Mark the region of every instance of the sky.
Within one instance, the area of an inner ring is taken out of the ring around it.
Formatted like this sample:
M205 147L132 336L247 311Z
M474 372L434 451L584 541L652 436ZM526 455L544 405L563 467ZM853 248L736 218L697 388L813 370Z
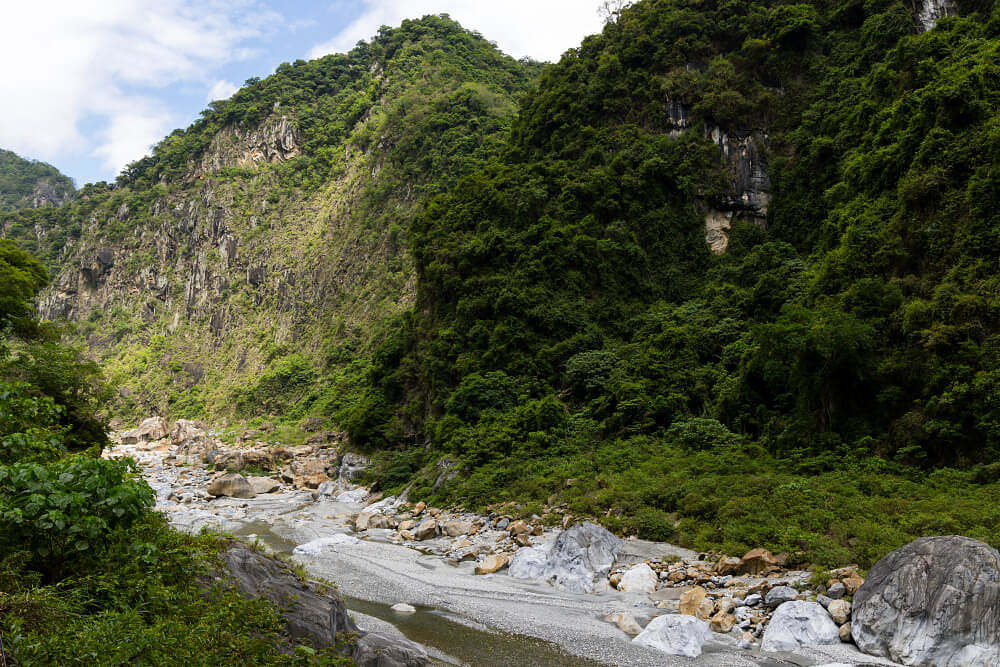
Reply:
M176 128L189 126L211 100L228 98L247 78L268 76L281 63L350 50L359 40L367 40L383 25L395 26L405 19L443 12L493 41L508 55L552 61L601 27L600 0L30 0L23 2L3 0L0 38L0 147L53 164L81 186L85 183L113 179L125 165L147 154L151 146Z

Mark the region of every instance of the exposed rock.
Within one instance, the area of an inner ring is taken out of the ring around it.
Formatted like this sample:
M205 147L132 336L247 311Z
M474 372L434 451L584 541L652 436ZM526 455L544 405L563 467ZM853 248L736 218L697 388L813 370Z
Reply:
M199 426L196 422L188 420L180 419L176 423L170 434L172 444L176 445L180 445L189 441L205 438L206 434L205 430Z
M368 494L368 490L363 488L359 488L350 491L346 491L338 495L335 500L336 502L357 504L362 502Z
M524 520L518 520L509 524L507 529L510 535L514 536L522 534L527 534L531 532L531 528Z
M442 524L442 529L445 534L451 537L457 537L468 534L472 527L472 523L468 521L450 520L452 521L447 521Z
M707 591L700 586L695 586L690 589L681 596L679 603L679 614L694 616L702 619L708 619L712 615L714 608L714 603L707 596Z
M122 444L131 445L159 440L167 437L169 431L167 422L162 418L157 416L148 418L142 421L138 427L124 433L122 437Z
M691 616L667 614L654 618L638 636L633 639L634 643L657 649L671 655L676 655L688 657L697 657L701 655L704 643L711 637L711 632L707 623Z
M730 557L722 556L714 567L714 571L718 574L722 576L728 575L736 573L741 563L741 559L736 557Z
M368 528L375 529L390 529L394 528L398 525L398 521L394 518L383 514L377 514L372 517L368 523Z
M508 573L511 577L522 579L540 579L545 577L547 554L539 549L531 547L519 548L514 554L509 564Z
M776 586L769 591L765 597L765 606L773 609L784 603L795 599L798 594L797 590L789 586Z
M506 554L494 554L486 557L475 567L475 574L480 575L487 574L491 574L496 572L508 565L510 557Z
M713 632L722 633L729 633L736 624L736 619L732 614L720 611L710 618L710 628Z
M846 623L850 616L851 610L851 603L845 600L834 600L828 605L827 610L831 617L838 626Z
M625 592L648 593L655 591L658 579L656 574L646 563L640 563L629 569L623 576L618 585L618 590Z
M848 622L839 627L839 636L842 642L846 642L849 643L853 642L852 631L852 627L850 622Z
M358 632L342 600L336 591L314 583L300 580L286 564L241 545L236 545L221 553L226 578L233 580L243 595L251 597L263 597L275 604L286 621L289 634L296 639L309 639L317 647L331 647L337 644L337 634Z
M392 635L385 633L369 632L359 639L356 645L353 657L357 667L425 667L432 664L424 648L400 635Z
M362 455L351 452L347 452L343 456L340 462L339 473L339 479L343 482L349 482L359 477L363 471L367 469L370 465L370 460Z
M438 527L438 523L436 519L431 518L422 522L413 530L413 534L416 540L425 540L433 538L437 535Z
M768 550L762 549L753 549L743 556L736 571L737 574L743 574L760 575L765 574L773 569L777 568L777 562L773 555Z
M546 578L554 579L555 583L573 592L590 592L595 589L597 580L605 580L622 546L621 540L599 525L589 522L584 522L575 525L559 534L548 556L546 564Z
M957 13L957 7L954 0L921 0L917 16L918 23L923 32L933 29L939 19L956 15Z
M225 496L239 498L252 498L255 496L253 489L247 479L238 473L229 473L213 480L208 486L207 493L213 496Z
M790 601L779 606L768 624L763 637L761 648L766 651L788 651L797 649L802 646L834 644L840 643L839 628L831 619L830 615L818 603L803 601Z
M622 612L616 612L608 615L605 619L608 622L616 624L624 633L631 635L637 635L641 633L643 629L632 615Z
M1000 554L997 550L982 542L958 536L920 538L885 556L869 571L867 579L854 596L851 629L854 641L862 651L909 665L1000 665Z
M399 613L411 614L416 612L416 608L411 605L404 603L398 603L390 607L392 611Z
M838 581L829 587L827 592L827 596L832 599L839 599L843 597L846 593L846 588L844 584Z
M250 485L252 490L255 495L272 493L278 491L280 488L280 484L275 480L271 478L254 476L247 479Z

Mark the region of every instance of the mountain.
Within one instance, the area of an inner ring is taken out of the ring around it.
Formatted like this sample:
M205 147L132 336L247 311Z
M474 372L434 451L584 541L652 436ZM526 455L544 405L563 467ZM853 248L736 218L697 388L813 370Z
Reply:
M210 107L194 125L171 135L112 184L89 186L68 206L19 212L15 218L70 239L42 254L59 273L40 303L43 316L69 319L119 387L121 414L276 419L290 424L314 414L345 430L353 447L373 456L372 478L386 494L408 489L410 499L481 508L510 502L522 513L590 515L619 532L735 554L764 545L798 564L865 564L920 535L961 533L999 544L1000 308L997 271L1000 177L1000 8L987 0L744 2L642 0L622 9L605 28L549 67L513 60L443 16L405 22L347 54L288 65Z
M281 65L272 77L251 80L229 100L214 102L191 127L173 132L146 157L125 169L115 184L87 185L73 205L22 215L34 228L65 231L72 241L40 255L55 258L53 286L39 304L44 318L69 319L119 387L122 414L235 415L243 417L305 411L318 402L317 381L345 368L369 347L381 323L412 307L416 281L410 249L410 221L426 195L446 187L495 153L508 133L518 99L540 67L504 56L493 45L444 16L429 16L382 32L350 53Z
M51 206L60 206L73 199L75 188L73 181L52 166L42 162L25 159L10 151L0 149L0 237L8 237L16 239L39 255L40 244L50 246L59 242L55 240L41 240L33 227L23 224L25 220L12 217L13 213L21 209L34 209ZM29 215L24 219L33 217Z

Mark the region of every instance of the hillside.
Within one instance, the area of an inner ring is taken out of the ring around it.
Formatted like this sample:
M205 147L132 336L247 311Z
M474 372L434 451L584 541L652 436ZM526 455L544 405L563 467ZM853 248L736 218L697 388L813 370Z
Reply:
M59 206L73 199L75 188L73 181L50 165L42 162L25 159L10 151L0 149L0 236L15 238L36 253L42 247L48 247L61 242L53 239L42 239L37 236L35 230L23 224L24 219L31 219L30 214L23 219L16 219L10 214L21 209L32 209L48 206Z
M272 77L251 80L229 100L213 103L191 127L171 133L149 156L129 166L114 184L87 185L74 205L20 213L13 223L69 236L69 243L45 248L36 254L51 261L55 285L40 299L42 316L78 322L77 331L119 387L121 415L159 413L182 416L300 414L319 400L317 382L337 374L369 347L381 323L412 306L415 286L409 222L426 194L447 186L494 153L508 133L517 98L525 91L538 66L504 56L494 46L445 17L429 17L388 30L347 54L281 65Z
M510 500L538 514L551 507L596 517L620 531L734 553L762 544L812 562L870 562L917 535L963 533L998 543L1000 380L996 197L1000 189L998 6L987 1L915 7L903 2L714 3L642 0L547 71L522 104L505 152L430 203L414 224L418 303L378 351L366 390L336 416L358 445L382 451L381 482L392 490L417 479L412 496L479 506Z

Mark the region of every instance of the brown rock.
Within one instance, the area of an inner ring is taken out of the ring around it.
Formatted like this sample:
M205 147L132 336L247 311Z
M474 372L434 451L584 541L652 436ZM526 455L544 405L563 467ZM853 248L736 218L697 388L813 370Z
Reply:
M699 585L690 589L681 596L679 603L679 613L689 615L695 616L704 620L710 618L715 605L707 596L707 591Z
M522 547L528 547L533 546L530 537L526 534L518 534L515 538L515 542Z
M433 538L437 535L438 527L438 523L435 519L431 518L420 523L413 532L414 536L417 540L425 540Z
M736 617L729 613L720 611L710 618L710 628L713 632L722 633L727 633L731 631L736 622Z
M741 560L737 568L737 573L742 574L762 575L767 573L777 566L777 562L773 555L767 550L758 548L747 552Z
M742 561L737 557L729 557L723 556L715 565L714 569L716 573L723 576L736 573Z
M416 516L420 514L424 511L426 507L426 503L421 501L416 504L413 511L413 515Z
M633 616L624 612L616 612L605 617L606 621L617 625L624 633L631 635L637 635L642 632L642 628Z
M475 574L479 575L495 573L508 565L509 561L509 555L504 553L487 556L475 567Z
M856 575L842 579L841 581L844 585L848 594L853 596L864 583L864 579Z
M381 514L377 514L371 518L367 527L374 529L391 529L396 527L398 523L394 518Z
M848 622L840 626L839 631L839 636L842 642L853 643L852 630L851 624L852 623Z
M513 536L530 533L531 527L527 523L522 520L518 520L511 523L508 527L508 532Z
M400 523L398 527L401 532L411 530L415 526L415 522L411 520L405 520Z
M238 498L253 498L254 494L253 490L249 482L241 475L237 473L230 473L217 478L210 483L207 488L207 494L214 496L226 496Z
M402 539L409 541L414 541L414 537L413 533L409 530L404 529L399 531L399 534Z
M444 533L451 537L457 537L463 535L468 534L472 527L472 522L455 520L453 520L442 523L442 529Z

